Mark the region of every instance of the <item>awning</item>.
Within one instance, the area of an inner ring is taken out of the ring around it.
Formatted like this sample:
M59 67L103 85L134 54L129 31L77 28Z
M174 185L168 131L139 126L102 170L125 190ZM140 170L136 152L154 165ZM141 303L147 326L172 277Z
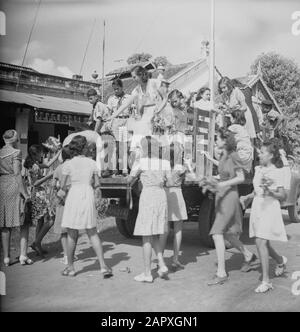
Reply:
M26 93L6 90L0 90L0 101L5 102L18 104L25 105L33 107L37 109L42 109L52 111L59 111L65 113L70 113L84 115L90 115L92 107L88 101L82 101L65 98L61 98L49 96L33 94Z

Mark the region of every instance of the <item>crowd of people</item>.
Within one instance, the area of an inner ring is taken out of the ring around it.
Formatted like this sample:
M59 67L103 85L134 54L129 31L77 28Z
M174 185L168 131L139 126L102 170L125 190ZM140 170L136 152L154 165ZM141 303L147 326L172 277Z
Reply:
M249 236L255 238L263 273L262 282L255 291L263 294L273 288L269 275L269 255L276 261L276 276L284 275L287 261L286 257L279 255L269 243L274 240L288 241L280 209L280 202L284 200L290 183L289 169L282 143L276 136L279 128L284 122L282 115L271 108L269 100L263 100L262 105L238 82L225 77L219 81L220 102L212 108L209 88L203 87L194 95L186 97L177 89L169 91L169 83L161 75L155 79L143 67L137 66L132 69L132 77L137 84L130 96L124 92L122 80L116 78L112 83L114 94L104 104L95 89L91 89L86 94L93 107L86 127L100 135L109 132L118 143L119 162L128 149L130 163L126 167L126 177L139 179L142 184L138 214L133 235L142 236L144 271L133 279L139 282L153 282L151 270L153 248L158 260L157 272L162 279L168 276L168 268L163 258L171 223L174 230L172 269L184 269L180 258L183 221L188 218L181 187L185 174L189 173L203 189L215 193L215 206L216 216L210 232L215 244L217 259L217 273L207 285L220 285L228 280L225 263L225 240L229 241L245 257L241 271L248 272L257 257L238 239L242 231L243 210L252 202L250 217ZM31 247L42 258L46 253L41 242L53 224L54 231L60 235L66 267L61 274L65 276L76 276L74 261L79 230L85 230L98 259L104 279L113 276L111 268L106 265L100 237L97 228L98 211L95 203L101 199L100 178L103 174L96 162L87 138L81 134L76 135L63 147L57 142L48 147L47 161L43 160L43 147L39 145L30 146L24 163L17 147L18 133L14 130L7 130L3 136L5 145L0 151L0 223L5 266L10 264L10 238L13 227L20 227L20 263L29 265L34 262L27 256L29 226L36 226L36 235ZM192 107L215 113L217 131L214 156L203 150L203 155L217 166L218 172L209 178L197 179L194 170L194 165L184 156L187 122L187 110ZM246 175L253 173L253 194L239 198L238 185L244 183ZM51 169L46 177L44 169Z

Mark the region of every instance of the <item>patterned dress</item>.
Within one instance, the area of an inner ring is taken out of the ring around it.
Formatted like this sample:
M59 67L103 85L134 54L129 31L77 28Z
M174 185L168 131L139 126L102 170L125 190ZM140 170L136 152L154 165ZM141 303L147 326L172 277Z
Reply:
M22 159L20 150L15 149L10 146L4 146L0 151L0 226L1 228L5 227L9 228L21 226L22 222L20 215L21 199L19 187L16 174L14 172L13 166L15 161L21 162ZM21 173L21 166L20 171Z
M34 186L35 182L43 177L43 171L37 163L34 163L31 168L27 170L26 175L27 181L27 185L31 193L32 211L31 216L33 225L36 225L39 220L48 214L51 214L50 197L50 180L49 180L38 186Z

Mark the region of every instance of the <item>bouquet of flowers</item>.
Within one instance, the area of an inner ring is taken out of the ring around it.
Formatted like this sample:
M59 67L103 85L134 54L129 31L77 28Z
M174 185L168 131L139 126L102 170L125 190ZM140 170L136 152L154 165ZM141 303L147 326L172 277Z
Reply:
M219 191L218 185L219 181L216 179L212 177L204 177L199 181L199 185L200 187L201 185L203 194L204 194L208 191L215 193Z
M274 183L274 181L265 175L264 175L261 180L261 182L260 186L263 190L263 194L265 195L269 192L270 188Z

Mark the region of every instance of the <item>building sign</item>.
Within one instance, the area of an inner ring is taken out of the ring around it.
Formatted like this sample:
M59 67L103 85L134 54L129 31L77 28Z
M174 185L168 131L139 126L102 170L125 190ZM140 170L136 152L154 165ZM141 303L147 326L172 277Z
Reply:
M87 121L88 117L88 116L81 115L67 114L51 112L41 111L35 111L35 122L40 123L62 124L68 125L71 122L79 122L83 123Z

